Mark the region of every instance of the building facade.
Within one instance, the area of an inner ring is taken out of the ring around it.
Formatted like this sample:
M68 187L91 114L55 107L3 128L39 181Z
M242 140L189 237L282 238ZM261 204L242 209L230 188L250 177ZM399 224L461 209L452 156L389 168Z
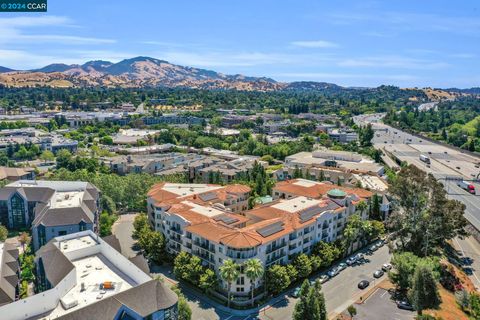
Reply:
M60 236L86 230L97 232L98 218L100 207L100 192L94 185L85 182L20 180L9 184L0 189L0 222L12 229L20 230L31 228L32 232L33 247L36 250L56 236Z
M310 253L313 245L320 241L332 242L341 237L343 229L349 216L357 213L356 205L361 201L368 203L372 194L368 191L361 189L338 188L334 185L299 179L276 185L273 202L248 210L247 202L251 188L241 185L175 184L165 183L154 186L149 192L147 201L149 219L156 230L163 233L167 241L167 250L173 254L185 251L200 258L205 266L218 272L225 259L232 259L241 266L246 260L258 257L266 269L274 264L284 264L289 262L299 253ZM262 278L251 284L241 268L241 273L237 282L232 285L231 290L237 299L248 298L250 291L262 284ZM227 283L222 283L222 290L227 291ZM366 212L362 212L362 217L366 219Z

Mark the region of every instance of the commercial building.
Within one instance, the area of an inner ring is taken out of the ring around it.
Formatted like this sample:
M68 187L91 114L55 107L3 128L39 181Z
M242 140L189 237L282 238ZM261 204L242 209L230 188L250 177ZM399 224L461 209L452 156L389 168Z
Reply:
M77 150L78 142L74 140L66 138L55 132L48 132L32 128L24 128L20 129L16 129L0 130L0 150L6 150L11 145L33 144L38 145L41 150L48 150L55 153L61 149L67 149L73 153Z
M338 151L322 148L311 152L302 152L289 156L285 158L285 165L288 167L297 167L301 169L307 169L317 167L336 167L341 168L355 172L368 172L381 175L385 172L383 166L376 163L371 159L365 157L357 153L345 151Z
M274 264L288 263L297 254L310 252L314 243L321 241L334 241L341 236L348 217L357 212L356 206L362 200L368 204L372 193L364 189L339 188L331 184L313 182L300 179L278 184L274 189L274 201L247 211L250 188L243 185L180 184L162 183L154 186L148 194L147 202L149 219L156 230L163 233L167 241L167 248L173 255L183 250L199 257L204 265L218 272L219 268L226 259L232 259L241 265L248 259L258 258L266 268ZM237 282L232 285L231 290L237 304L248 300L249 292L262 284L261 278L252 284L242 271ZM221 289L224 293L227 289L227 283L221 283ZM366 212L362 212L362 217L366 219Z
M337 142L343 143L347 143L354 142L358 141L358 135L354 130L338 129L332 129L327 131L330 139Z
M52 238L85 230L90 230L97 232L100 193L98 189L88 182L68 181L46 181L20 180L9 184L0 189L0 222L12 229L32 228L33 248L37 250Z
M37 294L11 303L0 306L0 312L2 320L42 319L46 320L55 319L76 320L84 319L95 320L146 319L173 320L177 319L177 296L161 282L153 279L147 274L91 231L86 231L58 237L50 241L37 252L35 260L37 268Z

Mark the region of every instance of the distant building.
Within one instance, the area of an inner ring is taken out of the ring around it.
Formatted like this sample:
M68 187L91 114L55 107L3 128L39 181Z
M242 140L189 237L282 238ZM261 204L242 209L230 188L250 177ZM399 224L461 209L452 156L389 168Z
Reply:
M62 149L66 149L73 153L76 152L78 146L78 142L74 140L66 138L55 132L48 132L32 128L23 128L19 129L0 130L0 150L4 150L8 148L9 145L22 144L37 144L41 150L48 150L55 153Z
M91 230L97 233L98 218L100 207L99 199L101 194L98 189L90 183L74 181L46 181L20 180L9 184L0 189L0 222L12 229L32 228L33 248L37 250L52 238L85 230Z
M356 173L368 172L380 175L382 175L384 171L383 166L374 162L374 161L357 153L344 151L339 151L323 148L310 152L302 152L289 156L285 158L285 165L288 167L297 167L301 169L305 169L324 166L327 167L337 167L352 171Z
M32 296L0 306L0 312L2 320L22 320L26 319L49 320L57 319L68 320L124 320L128 319L163 320L176 320L178 314L177 295L160 281L154 280L134 263L137 261L128 260L106 242L90 231L85 231L54 238L36 252L36 286L39 292Z
M353 130L333 129L332 130L328 130L328 134L330 139L337 142L343 143L347 143L354 142L358 141L358 134Z
M35 172L33 168L29 168L21 167L23 168L5 167L0 167L0 181L3 180L13 181L24 180L31 180L35 179Z

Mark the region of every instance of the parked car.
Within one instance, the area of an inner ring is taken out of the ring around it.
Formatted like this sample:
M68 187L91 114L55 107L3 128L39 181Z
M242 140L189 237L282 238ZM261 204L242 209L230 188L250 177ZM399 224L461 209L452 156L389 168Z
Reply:
M358 288L363 290L364 289L368 287L369 285L369 281L365 280L363 280L358 283Z
M374 244L372 245L367 249L371 252L373 252L379 249L379 248L376 244Z
M385 272L387 272L392 269L392 265L388 263L384 264L383 263L382 270Z
M384 275L384 271L380 270L378 270L373 273L374 278L379 278L383 276Z
M329 280L329 276L327 275L321 275L319 278L321 284L322 284L328 281Z
M359 253L355 256L357 261L360 261L365 259L365 257L363 253Z
M292 297L294 298L298 298L300 294L301 288L302 287L296 287L292 293L291 294Z
M357 260L355 256L351 256L353 257L349 257L346 261L346 264L350 266L356 263Z
M341 271L347 268L347 264L345 263L340 263L338 266L339 271Z
M412 305L407 301L403 300L405 301L398 301L397 303L397 307L400 309L408 310L413 311L414 309Z
M330 270L327 273L327 275L331 278L332 278L339 274L339 270L336 268L334 268Z

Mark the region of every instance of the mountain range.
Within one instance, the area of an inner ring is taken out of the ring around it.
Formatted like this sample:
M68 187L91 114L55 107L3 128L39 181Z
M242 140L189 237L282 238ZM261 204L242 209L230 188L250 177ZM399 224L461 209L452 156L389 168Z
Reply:
M77 64L70 65L58 63L48 65L39 69L27 70L14 70L0 66L0 84L13 87L40 86L63 87L92 87L96 86L109 87L183 87L203 89L231 89L251 91L302 90L317 90L342 88L334 84L321 82L296 82L288 83L278 82L270 78L262 77L251 77L238 74L234 75L228 75L209 70L177 65L161 60L149 57L136 57L115 63L99 60L87 62L81 65Z

